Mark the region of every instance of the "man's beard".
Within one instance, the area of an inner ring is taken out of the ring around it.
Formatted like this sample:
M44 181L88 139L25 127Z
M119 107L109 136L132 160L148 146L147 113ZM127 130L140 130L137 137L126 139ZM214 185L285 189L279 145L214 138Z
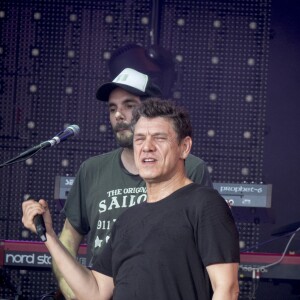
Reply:
M131 127L132 126L124 123L118 123L113 129L115 136L115 138L117 142L120 147L129 148L133 148L133 135ZM118 137L118 131L121 130L128 130L126 133L126 135L119 135Z

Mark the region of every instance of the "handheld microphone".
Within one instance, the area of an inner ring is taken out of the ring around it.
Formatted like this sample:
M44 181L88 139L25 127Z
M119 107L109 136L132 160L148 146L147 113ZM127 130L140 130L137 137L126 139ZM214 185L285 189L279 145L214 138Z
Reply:
M43 216L39 214L38 214L34 216L33 220L34 226L35 224L37 234L41 240L41 241L45 242L47 241L46 234L46 228ZM32 200L37 201L31 196L30 196L26 199L28 200Z
M45 242L47 241L46 234L46 228L43 217L42 215L35 215L34 219L33 220L34 223L36 228L37 234L40 237L41 241Z

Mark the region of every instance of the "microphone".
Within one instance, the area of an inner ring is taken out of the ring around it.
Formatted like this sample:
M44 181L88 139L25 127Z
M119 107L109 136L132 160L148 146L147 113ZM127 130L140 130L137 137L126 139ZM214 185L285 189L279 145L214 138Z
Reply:
M34 223L36 228L37 234L41 240L41 241L45 242L47 241L46 234L46 227L44 221L43 216L38 214L37 216L36 214L33 220Z
M51 147L64 141L70 137L79 133L80 129L78 125L70 125L64 130L60 132L51 139L47 141L41 143L40 145L42 145L42 148L47 147Z
M38 214L34 216L33 220L34 226L35 224L37 234L41 240L41 241L45 242L47 241L46 234L46 228L43 216L39 214ZM26 199L29 200L34 200L34 197L30 196Z
M68 139L70 137L78 134L80 129L78 125L70 125L64 130L60 132L52 138L49 140L42 142L41 143L30 148L20 154L16 157L0 165L0 168L17 162L21 160L22 159L26 159L42 149L53 146Z

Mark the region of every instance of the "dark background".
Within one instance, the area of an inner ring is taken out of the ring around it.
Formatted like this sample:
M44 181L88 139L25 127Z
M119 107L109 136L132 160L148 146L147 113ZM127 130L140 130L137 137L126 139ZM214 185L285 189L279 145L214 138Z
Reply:
M299 184L299 161L300 29L300 3L296 0L184 1L168 0L160 2L159 44L173 53L177 78L172 90L172 97L190 111L194 129L193 153L203 158L207 162L213 182L243 183L272 183L272 208L252 208L232 207L245 249L257 244L251 251L259 252L282 253L290 236L266 242L275 237L271 234L291 223L290 230L296 230L300 223ZM0 5L0 22L1 30L0 53L1 74L0 83L0 120L1 162L8 160L31 146L48 139L69 124L78 124L81 130L78 136L52 149L47 149L35 156L31 160L1 169L0 224L0 240L37 240L36 236L28 233L21 224L21 202L29 194L37 198L44 197L49 200L54 216L57 232L62 228L63 220L53 196L56 176L74 176L81 162L90 156L109 151L116 147L107 117L106 106L95 99L95 92L100 85L109 79L108 58L113 51L129 42L137 43L148 49L151 45L150 32L152 1L71 1L2 1ZM8 278L13 286L21 290L24 299L40 299L41 295L56 288L56 283L49 271L7 269L1 269L3 278ZM299 299L298 282L282 280L260 280L258 288L251 282L241 280L241 299ZM300 254L299 232L290 244L288 251ZM8 298L15 294L5 285L0 285L0 296ZM250 132L250 138L243 137L245 132Z

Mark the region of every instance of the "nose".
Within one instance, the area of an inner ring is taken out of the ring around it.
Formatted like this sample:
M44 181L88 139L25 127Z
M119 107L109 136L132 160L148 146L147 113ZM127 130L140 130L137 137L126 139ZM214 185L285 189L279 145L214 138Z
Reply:
M153 140L149 135L145 140L143 144L143 152L151 152L155 151L155 144Z
M122 110L118 109L115 114L115 117L117 121L122 120L126 119L125 118L124 113L123 115Z

